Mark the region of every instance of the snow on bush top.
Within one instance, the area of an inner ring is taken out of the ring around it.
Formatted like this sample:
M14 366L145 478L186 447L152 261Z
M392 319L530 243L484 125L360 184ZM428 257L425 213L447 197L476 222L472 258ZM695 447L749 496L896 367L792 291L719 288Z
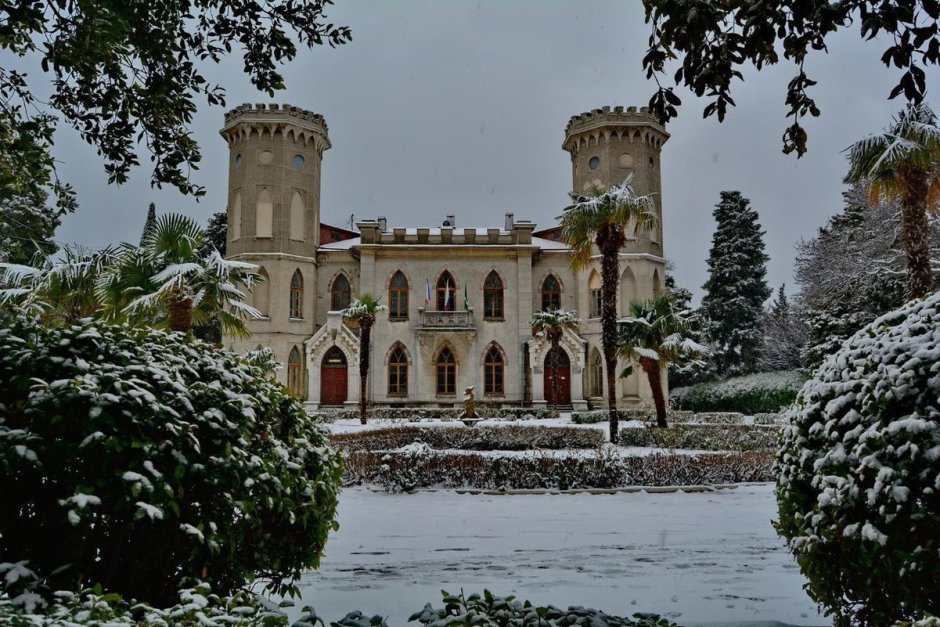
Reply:
M262 575L278 588L297 578L302 570L316 565L329 531L333 528L340 472L339 456L303 409L261 365L178 334L85 321L62 328L49 328L22 317L0 317L0 489L5 505L0 510L0 555L26 561L53 585L71 590L80 582L99 582L112 591L149 602L172 602L176 582L185 577L203 577L222 593Z
M866 619L865 624L888 624L894 620L916 617L918 610L940 613L940 536L937 532L940 511L940 292L880 317L849 339L841 350L828 358L800 391L778 454L779 532L786 537L809 581L808 592L847 624L852 615Z

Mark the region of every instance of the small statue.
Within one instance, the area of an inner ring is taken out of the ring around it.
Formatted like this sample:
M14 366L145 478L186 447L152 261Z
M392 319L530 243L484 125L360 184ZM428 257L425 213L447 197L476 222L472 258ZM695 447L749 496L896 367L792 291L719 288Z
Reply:
M462 418L476 418L474 403L474 396L473 391L475 386L470 386L465 389L465 395L463 400L465 409Z

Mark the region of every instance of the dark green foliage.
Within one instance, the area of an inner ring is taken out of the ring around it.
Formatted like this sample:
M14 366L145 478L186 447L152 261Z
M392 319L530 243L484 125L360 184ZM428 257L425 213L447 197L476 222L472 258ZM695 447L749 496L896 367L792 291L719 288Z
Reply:
M740 412L745 414L772 413L786 409L795 399L806 377L797 371L778 371L731 378L719 381L700 383L687 387L671 389L670 402L678 409L699 412Z
M759 360L759 369L764 372L795 370L801 368L801 351L806 341L807 331L805 325L800 319L795 309L790 304L785 291L785 285L780 285L775 300L771 303L764 317L763 328L764 332L762 353Z
M757 212L750 207L750 201L735 191L723 191L713 214L717 224L707 262L710 276L703 287L706 293L702 301L702 311L706 318L706 333L711 351L711 360L720 375L755 372L762 345L762 332L763 304L772 293L765 280L768 257L764 251L763 233L758 222Z
M811 597L822 605L840 627L854 625L886 625L940 613L940 489L940 297L940 292L879 318L852 336L838 352L826 359L800 393L777 456L778 533L785 537L808 581L806 588Z
M28 265L37 257L37 253L41 256L53 255L59 248L52 238L66 211L62 208L52 208L47 205L48 195L44 189L33 190L25 195L12 195L0 188L0 262Z
M207 62L218 62L235 48L241 48L244 70L254 87L270 96L285 85L277 66L296 57L298 46L339 45L352 39L348 28L327 23L324 12L330 0L298 2L291 0L207 0L196 3L176 3L163 0L56 0L24 0L0 5L0 46L8 56L19 55L38 61L51 84L48 102L35 97L24 73L0 68L0 163L6 164L0 176L0 194L10 190L20 194L47 187L55 180L52 147L57 114L102 156L109 182L126 182L130 169L139 164L138 143L148 148L153 160L152 184L169 184L186 193L204 193L189 180L190 172L198 167L201 155L189 129L197 106L195 100L202 97L209 105L224 104L225 91L202 74Z
M227 213L223 211L212 214L204 230L204 239L198 251L200 255L204 257L210 253L213 248L217 250L224 257L227 251Z
M339 448L347 450L391 450L419 441L435 449L486 450L579 449L596 449L604 443L603 432L599 430L564 427L526 426L507 425L495 427L484 426L466 427L421 427L407 426L335 435L331 436L331 442Z
M223 595L260 577L279 593L289 592L303 569L315 567L334 521L340 472L339 458L299 404L260 367L236 355L160 331L84 321L59 328L46 328L25 317L0 319L0 491L5 505L0 510L0 563L26 560L54 591L101 583L107 590L160 606L173 603L179 584L204 579Z
M530 489L551 490L615 489L630 486L673 486L712 485L756 481L772 481L772 450L757 450L738 452L720 452L697 455L667 453L638 456L623 456L607 453L573 456L555 455L549 452L524 456L487 456L469 453L436 452L426 447L412 446L410 450L390 453L366 451L352 452L345 462L344 483L349 484L377 484L392 492L407 491L423 487L470 488L490 490Z
M428 627L505 627L509 626L562 627L581 625L593 627L678 627L674 623L656 614L636 613L630 618L610 615L598 610L576 606L563 610L553 606L536 607L527 601L521 601L512 596L496 597L485 589L483 594L454 595L442 590L444 608L434 609L429 602L423 610L412 615L408 622L417 622Z
M775 427L734 424L677 424L665 429L651 428L625 429L622 446L652 447L674 449L728 451L745 451L768 450L776 448L779 430Z
M735 103L731 95L733 82L742 79L744 67L761 68L778 63L782 51L783 58L793 63L795 74L786 88L787 117L794 119L783 135L784 152L802 155L807 149L807 133L799 121L806 115L817 117L821 112L808 91L817 83L805 73L804 62L814 52L827 51L826 39L840 30L857 27L861 37L870 40L881 34L877 41L886 46L881 61L902 71L900 80L887 97L903 96L908 102L921 103L927 90L925 67L940 64L939 3L935 0L843 0L839 2L794 2L790 0L753 0L746 2L712 2L705 0L644 0L647 21L651 26L650 47L642 62L648 77L656 80L659 87L649 105L665 122L674 117L681 102L672 87L662 85L660 78L673 71L673 58L679 61L674 77L674 82L710 99L704 110L704 116L717 115L720 122Z

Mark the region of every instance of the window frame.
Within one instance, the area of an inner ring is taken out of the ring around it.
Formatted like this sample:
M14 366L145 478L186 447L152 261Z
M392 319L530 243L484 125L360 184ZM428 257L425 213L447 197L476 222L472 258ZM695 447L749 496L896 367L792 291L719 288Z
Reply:
M484 320L491 321L500 321L505 320L505 315L504 284L501 277L498 272L492 270L487 276L484 282L483 297ZM490 284L490 280L495 277L498 286ZM491 306L495 302L498 308Z
M409 371L408 357L403 347L400 343L396 343L388 359L387 396L402 398L408 396L408 369ZM396 360L399 356L401 360Z
M410 284L407 278L401 270L397 270L392 276L389 281L388 290L388 301L389 305L388 319L391 321L405 321L409 319L409 306ZM396 285L396 280L400 278L403 284Z
M435 360L436 379L435 386L437 396L456 396L456 385L457 363L456 357L453 352L449 347L445 346L439 351ZM449 355L449 360L441 361L445 355Z
M287 370L287 387L290 395L296 398L303 398L303 360L296 346L291 349L288 359ZM296 354L297 360L292 360Z
M505 358L501 350L495 345L491 345L484 356L483 372L484 376L484 396L505 396ZM495 355L496 359L490 359Z
M541 305L541 311L548 311L554 309L560 309L562 296L561 282L553 272L544 278L540 287ZM546 285L550 280L554 282L555 289L547 289Z
M330 311L341 311L347 308L351 304L352 296L351 284L345 273L339 273L333 280L330 287ZM345 292L341 290L337 290L337 284L341 280L345 281L347 290ZM344 293L345 295L345 306L335 307L337 303L337 298L339 298L339 304L342 305Z
M439 276L436 284L436 288L435 292L436 296L435 301L436 311L442 312L445 311L456 311L456 301L457 283L455 278L452 273L445 269ZM451 305L450 309L445 308L447 288L446 287L447 283L444 277L448 277L452 283L451 298ZM444 285L441 284L444 280Z
M298 268L292 275L290 284L289 305L289 319L303 320L303 302L304 282L302 274Z

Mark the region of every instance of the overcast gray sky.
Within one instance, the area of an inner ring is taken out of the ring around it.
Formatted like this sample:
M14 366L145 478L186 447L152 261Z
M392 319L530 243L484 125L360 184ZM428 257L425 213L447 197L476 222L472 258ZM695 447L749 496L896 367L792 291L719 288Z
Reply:
M333 148L325 153L322 180L322 220L329 223L386 215L393 226L439 225L445 214L456 214L457 226L498 226L507 211L549 227L564 206L571 183L569 157L560 147L568 117L604 105L646 105L653 90L640 65L649 38L640 0L610 0L483 2L424 0L387 2L339 0L328 14L331 21L352 27L354 42L339 48L304 49L286 71L287 89L274 99L323 113L327 120ZM701 117L703 103L684 91L680 117L667 127L672 136L662 152L665 251L675 265L678 282L700 295L714 222L711 213L721 190L740 190L758 211L766 234L769 282L792 290L793 243L812 234L840 207L846 145L885 126L903 104L885 100L897 77L880 64L881 42L862 42L855 28L832 39L829 54L812 57L806 69L820 84L813 90L824 115L808 122L810 154L800 159L780 153L785 125L785 86L795 71L789 63L746 76L734 93L738 106L723 123ZM56 151L62 175L77 187L80 210L64 220L58 239L94 247L138 238L148 202L155 201L160 211L184 212L202 220L224 208L227 149L219 134L225 110L202 104L193 126L204 160L194 179L208 189L200 203L171 190L150 189L147 158L124 187L109 186L97 155L66 128L58 134ZM208 76L228 88L228 109L242 102L267 102L241 74L242 60L237 56L208 69Z

